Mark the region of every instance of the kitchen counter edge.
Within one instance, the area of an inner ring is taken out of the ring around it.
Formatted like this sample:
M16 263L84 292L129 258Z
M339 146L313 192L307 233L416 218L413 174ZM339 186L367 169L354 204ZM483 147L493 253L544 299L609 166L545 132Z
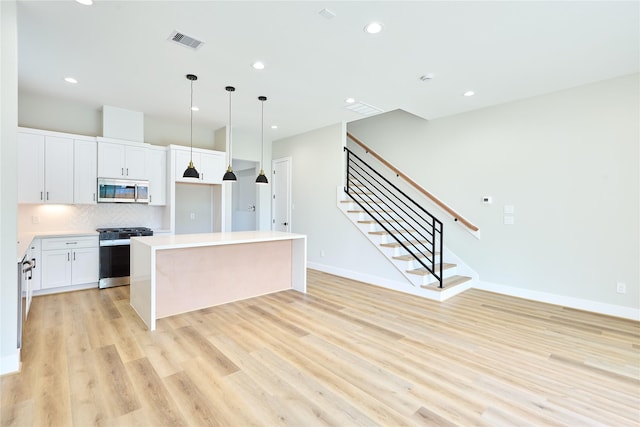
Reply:
M89 231L63 231L41 232L18 233L17 250L17 262L21 262L24 256L25 255L34 239L39 238L71 237L90 236L98 236L98 232L94 230Z

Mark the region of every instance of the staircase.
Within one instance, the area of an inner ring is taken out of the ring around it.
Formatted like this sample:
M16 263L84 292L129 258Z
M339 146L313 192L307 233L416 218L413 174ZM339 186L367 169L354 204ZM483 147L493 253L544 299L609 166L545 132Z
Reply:
M345 215L400 272L407 281L407 292L425 297L432 300L443 301L472 287L472 277L477 275L443 245L443 226L441 222L349 149L345 147L347 158L347 175L345 188L338 188L338 207Z

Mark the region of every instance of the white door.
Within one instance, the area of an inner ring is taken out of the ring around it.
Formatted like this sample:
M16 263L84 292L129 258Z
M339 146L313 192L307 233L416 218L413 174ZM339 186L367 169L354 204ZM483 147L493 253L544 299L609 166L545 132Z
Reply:
M279 159L273 160L272 193L273 202L272 229L276 231L291 232L291 226L291 157Z

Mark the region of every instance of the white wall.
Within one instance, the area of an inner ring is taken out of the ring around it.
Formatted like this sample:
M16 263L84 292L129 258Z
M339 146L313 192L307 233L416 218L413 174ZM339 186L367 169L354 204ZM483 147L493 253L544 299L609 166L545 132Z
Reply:
M17 154L16 147L17 105L18 101L17 90L17 34L16 1L0 1L0 43L0 135L1 139L0 150L0 292L0 374L19 370L19 352L17 348L17 246L16 213L17 209L16 164Z
M343 151L345 128L341 123L299 135L273 142L273 159L292 156L292 232L307 235L308 261L310 267L354 277L358 273L362 276L369 276L378 282L386 280L404 280L400 274L392 265L380 261L383 259L376 248L357 230L339 210L336 205L337 189L342 184ZM326 256L320 255L322 250Z
M400 111L348 124L349 131L481 228L481 240L476 240L457 226L448 226L445 232L448 246L478 272L483 282L531 291L637 309L640 305L640 254L639 99L639 75L633 75L428 122ZM503 207L507 204L515 205L515 225L503 225ZM616 294L617 281L626 282L627 294ZM493 205L481 205L481 196L493 196Z
M95 106L83 104L74 101L21 91L19 93L18 118L19 126L91 136L102 136L102 106ZM190 121L180 122L144 115L144 134L145 142L156 145L165 146L170 144L190 146ZM215 131L195 124L194 119L193 136L193 146L198 148L215 149Z

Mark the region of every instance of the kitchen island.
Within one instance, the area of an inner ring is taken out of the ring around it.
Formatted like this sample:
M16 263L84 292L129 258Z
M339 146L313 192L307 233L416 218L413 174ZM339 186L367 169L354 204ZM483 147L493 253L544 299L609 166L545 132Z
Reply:
M156 329L156 319L288 289L306 292L306 235L271 231L246 231L242 232L230 232L138 237L131 237L130 304L151 331Z

